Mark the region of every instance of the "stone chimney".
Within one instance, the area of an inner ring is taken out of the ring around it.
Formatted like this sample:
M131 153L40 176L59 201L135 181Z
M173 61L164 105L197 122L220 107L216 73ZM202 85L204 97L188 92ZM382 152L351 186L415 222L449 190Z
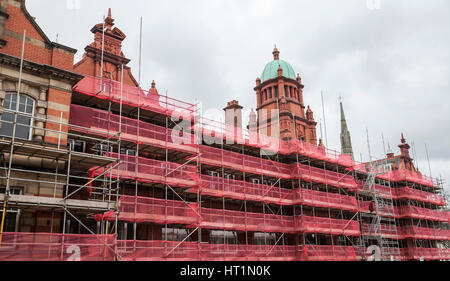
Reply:
M240 128L242 128L242 110L243 108L236 99L232 101L228 102L226 107L224 108L225 114L225 123L229 126Z

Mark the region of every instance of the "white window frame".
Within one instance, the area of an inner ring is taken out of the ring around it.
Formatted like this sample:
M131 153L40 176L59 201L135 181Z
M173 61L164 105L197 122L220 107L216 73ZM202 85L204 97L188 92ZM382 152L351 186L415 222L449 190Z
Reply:
M19 139L28 140L32 140L33 135L34 121L35 110L36 104L36 100L33 98L25 94L19 93L19 103L18 110L20 107L20 97L23 96L27 99L28 99L32 100L33 104L32 105L32 111L30 115L30 113L17 111L17 114L15 110L16 109L6 109L6 112L14 115L24 115L28 117L30 117L30 123L29 127L28 138L27 139L15 137L15 138ZM13 95L17 95L17 92L5 92L5 97L2 102L2 106L5 111L4 104L6 100L6 96L9 94ZM5 135L1 135L1 136L13 138L14 134L10 135L12 136ZM19 125L23 126L27 125L21 124ZM4 122L1 119L0 122ZM17 134L17 128L16 130L16 136ZM26 108L26 104L25 102L25 106Z

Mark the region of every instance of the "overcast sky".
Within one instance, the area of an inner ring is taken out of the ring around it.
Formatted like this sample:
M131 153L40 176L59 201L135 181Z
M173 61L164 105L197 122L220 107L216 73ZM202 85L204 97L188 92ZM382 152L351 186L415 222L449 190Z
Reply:
M273 59L272 52L275 43L280 52L280 59L288 61L301 76L304 86L304 102L314 110L316 122L323 121L320 91L324 92L328 147L340 150L339 136L340 124L338 95L342 96L356 159L368 161L366 126L369 131L372 154L378 158L383 156L382 134L393 150L397 153L401 131L414 148L419 168L424 174L430 174L424 144L427 143L433 177L441 176L450 181L450 0L370 0L348 0L344 1L326 0L297 0L293 1L267 0L176 0L160 1L138 0L49 0L27 0L27 8L50 39L65 45L78 49L76 61L80 59L86 46L94 39L90 29L100 22L110 6L117 27L127 35L123 48L124 54L132 60L130 66L138 79L139 35L139 19L143 17L142 87L149 88L152 80L156 81L160 94L167 90L169 96L191 102L196 98L202 102L204 108L223 108L227 101L237 99L246 108L256 108L256 97L253 90L256 78L260 77L265 65Z

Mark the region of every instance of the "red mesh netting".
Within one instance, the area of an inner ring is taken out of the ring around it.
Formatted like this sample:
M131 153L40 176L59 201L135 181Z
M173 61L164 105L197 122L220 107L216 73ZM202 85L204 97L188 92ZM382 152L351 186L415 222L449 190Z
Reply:
M200 226L201 228L230 230L251 231L270 232L291 233L295 232L294 220L292 216L284 216L269 214L244 212L236 211L213 209L201 208L200 211L201 219L200 224L194 226Z
M283 205L292 205L293 203L294 195L291 190L281 188L262 184L255 184L248 182L222 178L223 177L214 177L206 175L201 175L201 187L190 189L189 192L195 193L199 188L201 195L207 195L221 197L231 198L239 200L257 201L269 203L273 203Z
M160 224L196 224L199 220L199 214L197 213L198 207L198 203L191 203L187 204L181 201L169 200L144 197L126 196L121 196L119 200L119 219L122 220L140 223L145 222L152 222Z
M226 167L237 170L244 171L249 173L260 174L277 178L290 178L291 172L288 165L274 162L269 160L228 151L225 151L218 148L200 145L200 151L201 155L198 160L202 163L222 167Z
M434 187L434 185L433 180L429 177L420 174L420 173L407 170L403 169L404 170L395 170L391 172L389 176L387 175L380 175L380 178L390 179L390 180L395 182L404 181L414 182L425 186Z
M102 110L71 104L70 118L71 130L98 135L108 138L115 136L118 137L117 133L121 130L121 139L127 141L180 151L191 153L193 154L197 152L195 147L197 143L195 136L187 133L180 135L173 132L173 130L162 127L149 123L126 117L122 117L122 125L120 128L120 116Z
M412 206L404 206L400 207L396 207L396 216L399 218L404 218L404 217L421 219L435 221L449 222L449 212L429 209Z
M427 248L426 248L402 248L401 251L402 256L407 260L420 260L421 256L424 260L449 260L450 258L450 249Z
M292 261L296 260L297 250L296 246L278 245L229 245L201 244L201 260L210 261Z
M160 261L164 260L173 261L195 261L199 259L199 243L195 242L183 242L183 243L172 241L154 241L156 240L148 241L128 241L119 240L117 243L117 251L122 258L121 261Z
M121 162L119 166L119 177L123 178L136 180L142 182L147 182L166 183L172 186L181 187L193 187L199 185L200 183L197 171L197 167L192 165L183 165L170 162L160 161L146 158L127 155L121 155L120 158ZM97 176L103 173L106 170L103 168L94 169L93 177ZM117 178L117 168L113 168L110 172L107 172L107 176L111 175L113 178ZM106 153L105 156L116 158L118 157L118 153ZM112 164L105 169L107 170Z
M450 229L436 229L423 227L411 226L403 226L398 229L399 235L402 239L413 238L413 239L446 240L450 240Z
M379 230L378 228L375 232L374 226L370 224L363 223L362 225L362 229L364 233L364 235L369 236L380 236L385 238L396 239L402 239L401 232L397 229L395 225L389 225L381 224Z
M322 217L317 217L301 215L296 218L296 229L301 232L310 233L321 233L338 235L353 236L360 236L360 231L359 222L354 220L350 220L334 219Z
M244 171L249 173L260 174L277 178L293 179L298 179L299 178L306 181L312 181L350 189L355 189L359 187L351 175L347 175L302 164L294 164L290 165L271 161L271 160L245 155L238 153L226 151L216 148L205 146L200 146L201 156L198 158L201 163Z
M407 187L401 187L403 188L398 188L393 190L395 195L394 194L393 199L406 198L423 202L426 202L437 205L444 206L446 205L445 199L443 196L436 194Z
M107 99L119 103L122 101L123 105L128 105L134 107L138 107L163 114L172 115L174 111L181 112L188 114L192 117L196 107L192 104L181 101L163 96L153 94L139 88L123 84L123 89L121 92L121 83L113 80L89 76L85 76L78 84L74 86L73 91L103 99Z
M301 247L300 256L300 260L305 261L357 261L357 256L354 248L350 246L342 246L320 245L305 245Z
M357 212L358 210L358 204L356 198L351 196L313 190L300 188L292 191L295 193L295 203L305 205L317 207L323 207L330 208L339 209Z
M115 235L84 235L37 233L3 233L3 238L0 247L0 260L3 261L111 261L115 260L115 245L116 239Z
M264 261L289 261L296 260L296 246L272 245L248 245L200 244L196 242L183 242L183 243L172 241L118 241L118 252L122 257L122 261L149 261L153 260L158 261L164 260L175 261Z
M291 165L293 173L292 174L293 178L299 178L306 181L311 181L333 186L345 188L352 190L358 189L358 185L355 180L351 175L347 175L314 167L302 164L297 163L292 166Z

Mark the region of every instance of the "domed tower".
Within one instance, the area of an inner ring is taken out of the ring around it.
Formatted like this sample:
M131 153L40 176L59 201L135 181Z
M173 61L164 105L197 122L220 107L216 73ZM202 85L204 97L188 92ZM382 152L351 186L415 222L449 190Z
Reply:
M303 86L300 75L296 75L291 65L285 61L279 59L280 51L275 47L273 54L273 60L267 64L260 78L256 78L256 87L254 88L257 98L258 128L259 132L270 136L272 128L279 125L280 134L280 138L284 140L297 139L317 145L316 128L317 123L314 120L312 111L309 108L307 116L305 113L305 106L303 102ZM279 119L275 116L270 116L273 110L279 110Z

